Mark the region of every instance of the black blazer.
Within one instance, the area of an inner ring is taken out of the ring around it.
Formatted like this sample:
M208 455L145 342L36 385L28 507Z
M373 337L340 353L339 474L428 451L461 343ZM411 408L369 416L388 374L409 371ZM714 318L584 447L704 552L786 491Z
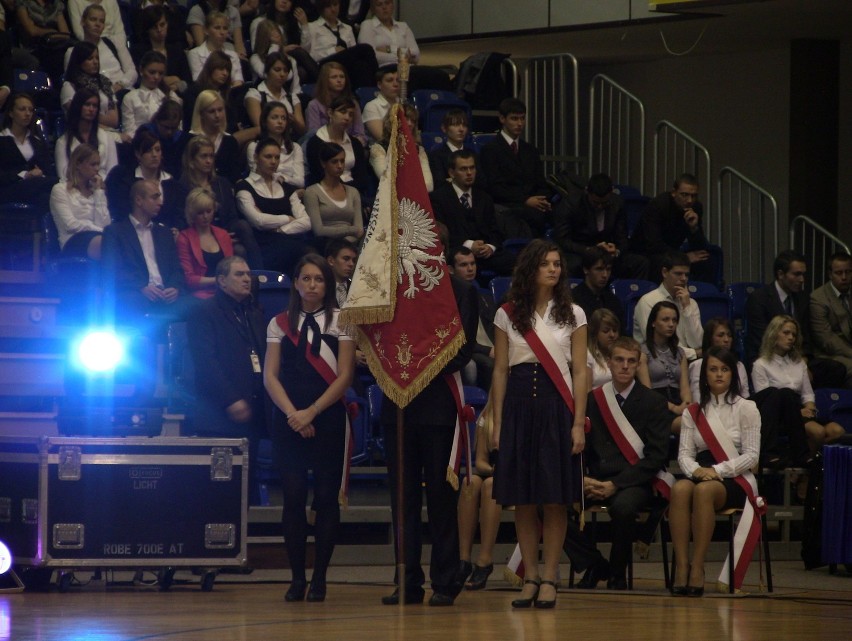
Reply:
M447 365L411 402L404 410L404 420L415 424L436 425L447 425L454 424L457 416L457 408L443 374L459 371L470 361L475 349L478 323L478 297L477 288L473 285L451 276L451 281L466 339L465 344ZM388 397L383 398L381 420L383 424L395 424L397 419L397 407Z
M504 240L497 227L493 201L489 195L484 191L475 187L471 190L472 202L472 207L469 211L463 207L457 196L452 184L445 182L436 187L430 196L433 209L438 220L447 226L449 234L449 243L451 248L459 247L467 240L482 240L500 249Z
M129 217L123 219L106 226L103 235L103 267L108 286L117 293L133 291L138 292L149 284L149 274L140 243ZM169 228L155 221L152 228L157 264L165 287L183 290L185 286L184 274L179 261L174 238Z
M663 192L648 203L631 238L631 247L638 253L648 256L659 255L672 250L677 251L686 242L690 250L706 249L709 245L701 226L703 215L703 206L698 201L692 207L699 218L699 226L691 232L683 218L683 211L675 202L670 192Z
M613 243L622 253L628 249L627 218L622 199L616 194L610 194L610 204L604 211L604 227L602 231L597 230L597 212L591 204L586 193L582 192L568 201L567 207L556 209L561 212L554 224L553 238L566 252L574 254L583 254L586 249L594 246L601 242Z
M774 282L751 293L746 302L746 320L747 340L746 349L748 362L752 363L759 355L762 338L769 323L775 316L786 313L780 299ZM800 325L803 336L805 353L810 353L809 346L810 329L809 324L809 297L804 291L793 295L794 316Z
M514 154L502 134L498 134L495 138L484 146L481 152L480 159L487 183L489 192L496 204L512 206L522 205L530 197L536 195L549 196L551 191L546 181L538 150L531 144L523 140L518 140L518 153Z
M452 153L447 143L442 143L433 147L427 152L430 168L435 186L441 185L449 179L449 172L450 157ZM487 185L484 172L481 168L478 152L473 148L466 145L463 148L474 153L477 173L476 172L475 187L482 189L487 189Z
M263 389L261 375L254 373L250 355L253 348L261 363L264 359L266 344L266 329L263 314L251 304L241 305L218 289L214 296L198 303L189 314L187 340L195 371L196 405L193 425L205 431L227 433L233 431L236 425L227 417L226 408L239 400L246 400L259 415L252 422L263 421L262 407ZM236 315L245 312L248 326L239 322Z
M240 218L237 210L233 187L228 179L218 175L211 181L210 190L213 194L217 204L217 210L212 224L225 229L231 231L233 226ZM186 198L192 188L183 180L171 180L164 184L168 184L168 191L164 186L164 204L158 219L164 222L174 223L178 229L185 229L187 225L185 217L185 206Z
M624 457L609 432L593 394L588 393L587 414L591 423L591 431L588 435L585 456L590 475L599 480L611 480L619 489L650 483L658 471L667 464L670 433L670 421L665 397L645 387L637 381L622 406L622 410L644 444L644 457L633 466Z
M0 186L12 185L23 180L18 174L23 171L29 171L38 166L46 178L56 178L56 174L53 151L48 146L43 139L35 136L29 136L35 153L29 161L25 160L17 146L12 136L1 136L0 141Z
M118 220L128 215L132 209L129 190L137 179L135 175L136 165L119 164L112 168L107 176L105 183L105 188L110 215L113 220ZM176 204L171 201L175 198L175 179L172 178L161 182L163 205L156 221L170 228L182 229L186 227L186 221L182 214L184 203ZM176 217L178 206L181 215Z

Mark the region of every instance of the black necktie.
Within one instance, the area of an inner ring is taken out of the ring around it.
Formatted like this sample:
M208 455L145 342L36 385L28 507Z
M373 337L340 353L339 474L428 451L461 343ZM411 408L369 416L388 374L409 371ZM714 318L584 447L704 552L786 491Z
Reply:
M788 295L784 302L784 309L786 314L793 317L793 307L792 296Z
M461 205L466 209L471 209L470 195L466 192L461 194L460 199Z
M323 25L335 36L337 41L335 45L345 49L348 47L345 41L341 37L340 33L340 29L339 25L336 30L327 24Z
M625 400L625 398L621 395L617 393L616 392L615 398L618 403L620 408L622 406Z

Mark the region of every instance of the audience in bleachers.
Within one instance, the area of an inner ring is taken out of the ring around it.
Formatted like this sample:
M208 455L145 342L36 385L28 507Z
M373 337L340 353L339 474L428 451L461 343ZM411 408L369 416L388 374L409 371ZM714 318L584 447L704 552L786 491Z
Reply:
M83 90L94 92L99 96L97 122L104 129L114 131L119 125L119 114L118 105L115 93L116 85L108 78L100 72L99 52L97 46L89 42L79 42L72 48L68 62L65 77L60 93L60 103L65 110L69 112L67 117L70 124L70 105L76 94Z
M378 95L364 106L362 117L364 126L372 141L378 141L382 140L383 122L392 104L398 102L400 89L398 73L395 67L385 67L379 69L376 75L376 82L378 90Z
M240 13L238 8L228 0L199 0L199 2L190 8L186 23L196 47L202 46L210 37L211 28L216 32L213 44L218 48L224 47L241 59L248 59L245 47ZM215 21L211 21L211 14L215 14Z
M204 299L212 297L216 290L216 267L221 260L234 254L231 238L227 231L212 224L216 213L217 205L214 195L202 188L194 188L188 195L185 202L185 208L187 228L182 230L176 240L178 255L187 286L193 296Z
M850 288L852 284L852 256L845 252L838 252L829 257L827 268L828 282L811 293L809 304L811 337L813 341L813 352L817 357L830 359L842 364L846 369L845 386L852 387L852 312L850 312Z
M260 132L258 140L250 142L247 146L246 154L249 171L256 171L255 150L258 141L268 138L275 140L279 145L281 149L279 165L276 175L277 180L292 189L301 189L305 187L305 170L304 155L301 147L292 141L291 136L290 115L284 104L272 101L267 101L259 116Z
M169 99L163 102L159 109L151 118L151 122L143 126L157 135L161 146L164 170L176 178L181 177L183 153L190 137L181 127L181 121L183 113L183 107L174 100Z
M234 184L240 177L240 144L227 130L227 120L224 101L218 92L211 90L204 90L197 97L194 105L190 131L190 135L204 135L213 143L215 151L215 164L217 174L223 176Z
M123 97L121 110L122 114L122 130L132 137L142 125L148 124L166 100L181 102L181 98L171 90L165 80L166 66L166 59L161 53L154 51L149 51L143 55L139 65L140 75L140 84L138 88L132 89Z
M407 23L394 20L394 0L370 0L370 7L372 11L373 17L362 22L358 35L358 42L372 47L375 52L377 61L380 66L396 64L398 59L398 50L402 48L408 49L411 64L416 64L420 57L420 52L413 33Z
M718 347L733 351L733 331L730 323L727 318L717 317L705 322L701 353L705 354L710 347ZM690 362L689 369L690 390L694 401L700 398L699 383L703 357ZM750 398L749 381L745 366L742 362L738 360L737 368L740 385L739 394L742 398Z
M230 76L230 86L237 86L243 84L244 80L240 57L234 49L227 47L229 34L228 28L229 22L229 17L220 11L210 11L206 16L204 32L205 38L194 48L186 52L191 74L193 80L197 80L208 58L213 52L220 52L228 57L231 61L232 66ZM200 10L201 4L196 5L192 10ZM233 12L237 12L233 7L228 7ZM192 11L190 11L190 21L192 18Z
M613 312L605 308L599 308L589 315L588 334L588 345L589 389L593 390L612 380L612 374L608 364L611 354L612 347L621 332L621 321Z
M596 310L605 309L615 315L619 322L618 328L624 327L625 321L625 311L621 302L608 286L612 271L612 254L599 247L593 247L584 253L581 265L585 278L571 290L574 303L581 307L589 319Z
M269 19L277 25L283 37L282 44L284 52L296 60L300 78L304 82L314 82L319 72L319 65L301 45L302 35L302 29L306 27L309 21L306 7L300 6L298 0L270 0L265 16L257 17L250 25L250 34L251 46L256 51L260 48L256 46L259 27L264 20ZM314 8L311 3L307 2L307 7Z
M7 100L0 137L0 202L22 202L32 205L41 215L47 211L50 191L57 180L53 152L36 127L33 97L24 93L17 93Z
M104 16L104 24L103 35L109 38L114 42L126 43L128 39L125 30L117 0L68 0L67 5L69 22L74 35L80 40L87 40L85 23L86 8L93 6L101 8Z
M90 144L98 150L100 161L100 176L104 181L110 170L118 163L115 138L113 134L98 126L98 117L100 110L100 97L97 92L86 88L81 88L75 92L67 110L67 121L65 133L57 139L54 152L57 174L60 180L65 180L66 172L71 154L80 143Z
M15 14L21 46L27 51L36 55L42 68L55 83L62 75L65 49L72 43L70 31L64 15L65 5L61 0L16 0Z
M311 247L304 235L311 230L311 222L297 193L288 194L276 178L279 163L280 147L277 142L271 139L259 141L255 150L255 170L245 179L239 181L235 186L237 205L240 212L254 229L254 234L261 251L264 268L290 274L298 259Z
M151 50L163 55L166 60L165 82L173 92L184 92L192 78L185 51L185 25L181 19L173 17L181 15L178 10L169 9L167 5L152 4L146 7L139 12L137 38L130 48L132 59L140 66L143 56Z
M111 223L102 177L99 175L100 161L98 150L91 145L83 143L77 146L71 155L67 173L67 180L54 185L50 193L50 211L57 229L59 244L63 255L100 260L102 253L102 237L105 227Z
M320 71L313 97L307 105L306 122L308 131L314 132L323 126L329 123L329 110L333 102L339 98L347 98L352 99L353 113L351 121L347 127L348 135L358 139L362 145L366 145L366 139L360 106L354 98L345 68L340 63L334 62L324 63Z
M480 165L479 158L474 147L466 142L469 131L469 125L467 113L463 109L456 108L448 110L445 114L442 121L441 130L446 137L446 141L427 150L429 158L430 168L434 180L437 186L443 181L449 180L449 160L452 153L463 149L473 152L476 163L476 187L483 189L487 188L485 177Z
M599 247L612 256L612 270L615 278L648 279L648 261L644 256L630 252L627 225L627 218L622 199L614 192L612 179L606 174L600 173L591 176L585 189L566 198L564 207L559 208L554 223L553 238L562 248L567 261L566 268L571 276L579 276L584 252L593 247Z
M633 337L640 342L646 340L645 329L651 309L657 303L664 300L676 305L679 313L680 321L677 325L677 334L680 346L689 361L701 356L700 351L703 339L703 330L698 305L690 296L688 284L691 274L690 258L680 252L670 251L661 258L662 283L658 288L641 297L634 311Z
M291 60L284 54L280 52L274 52L267 55L262 69L261 82L247 91L244 101L246 110L250 123L256 127L260 126L260 116L264 105L272 101L284 104L289 114L288 118L290 125L296 136L302 135L306 129L306 125L301 103L299 98L300 88L298 77L293 68Z
M307 142L304 150L308 174L306 184L312 184L319 181L323 174L322 166L319 160L319 150L323 143L334 142L344 148L346 156L345 170L342 176L343 182L364 191L368 182L368 171L365 151L360 140L348 133L356 111L356 104L353 98L341 96L332 101L327 111L328 123L320 127Z
M638 378L641 383L666 397L671 421L671 429L674 434L679 434L683 412L692 402L688 373L687 358L684 349L680 346L677 331L681 315L677 305L667 300L661 300L653 305L648 316L644 334L647 338L640 344L644 357L638 371Z
M83 35L80 39L85 42L89 42L97 47L101 74L112 82L113 91L117 94L123 90L127 90L133 87L137 79L137 72L131 56L126 44L126 39L115 40L105 32L106 15L104 6L97 4L89 4L82 12L81 22ZM66 71L71 54L71 50L67 50L65 55Z

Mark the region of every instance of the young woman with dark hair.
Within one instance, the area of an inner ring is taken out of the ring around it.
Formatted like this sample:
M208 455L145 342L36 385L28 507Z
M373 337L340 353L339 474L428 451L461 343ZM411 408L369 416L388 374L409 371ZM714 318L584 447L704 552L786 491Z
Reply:
M57 173L60 180L64 180L72 150L82 143L90 144L98 150L100 161L99 174L104 181L110 170L118 163L115 138L111 133L98 126L98 114L100 110L100 97L98 93L86 88L80 88L74 95L68 107L66 131L55 143L55 161Z
M279 144L281 151L279 166L276 174L276 178L291 189L303 189L305 185L305 175L304 156L301 147L291 140L289 113L283 104L276 102L267 102L262 109L260 116L260 135L258 140L270 138L274 140ZM258 141L252 141L248 144L246 153L249 170L255 172L255 152Z

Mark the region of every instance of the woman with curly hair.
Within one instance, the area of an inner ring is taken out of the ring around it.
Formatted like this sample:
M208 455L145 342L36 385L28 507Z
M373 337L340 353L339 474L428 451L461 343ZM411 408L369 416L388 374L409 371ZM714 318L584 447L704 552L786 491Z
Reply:
M582 309L573 304L562 254L558 246L548 240L536 239L529 243L518 257L506 303L498 311L495 318L495 363L491 392L494 406L493 445L500 449L494 476L494 499L502 505L514 505L517 535L525 570L525 579L521 597L511 602L514 608L551 608L555 606L557 569L567 526L567 506L581 489L573 487L575 473L572 456L581 453L585 445L584 424L588 385L586 317ZM543 568L539 571L538 548L540 533L543 540ZM543 529L538 528L538 505L543 506Z

